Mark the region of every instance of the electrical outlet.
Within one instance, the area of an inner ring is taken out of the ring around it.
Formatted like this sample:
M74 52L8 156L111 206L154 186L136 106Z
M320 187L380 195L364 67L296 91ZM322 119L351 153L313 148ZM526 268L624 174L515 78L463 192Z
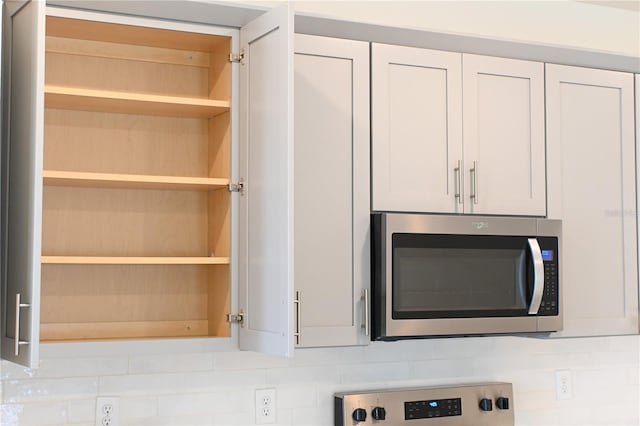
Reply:
M556 378L556 396L557 400L562 400L571 399L572 395L571 376L571 370L559 370L555 372Z
M259 425L262 424L275 424L276 420L276 391L273 387L268 389L257 389L255 392L255 423Z
M118 426L119 424L118 418L119 412L119 397L98 397L96 401L96 411L95 426Z

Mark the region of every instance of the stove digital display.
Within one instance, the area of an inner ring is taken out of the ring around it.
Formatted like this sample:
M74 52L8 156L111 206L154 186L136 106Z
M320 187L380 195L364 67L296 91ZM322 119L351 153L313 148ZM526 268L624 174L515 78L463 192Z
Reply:
M452 398L450 399L427 400L421 401L412 401L404 403L405 413L405 420L410 420L430 418L454 416L462 416L461 403L461 398Z

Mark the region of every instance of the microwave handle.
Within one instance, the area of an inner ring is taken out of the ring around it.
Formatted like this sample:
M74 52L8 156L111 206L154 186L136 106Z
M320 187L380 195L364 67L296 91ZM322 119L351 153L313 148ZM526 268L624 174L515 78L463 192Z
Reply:
M544 268L542 254L538 241L534 238L529 238L528 241L529 248L533 259L534 272L533 277L534 282L533 293L528 313L532 315L537 314L541 304L544 288Z

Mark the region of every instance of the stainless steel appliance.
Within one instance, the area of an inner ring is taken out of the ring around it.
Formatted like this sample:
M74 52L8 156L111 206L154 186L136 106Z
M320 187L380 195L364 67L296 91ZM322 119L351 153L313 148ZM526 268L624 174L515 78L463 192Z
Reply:
M334 401L335 426L391 425L396 426L408 425L415 426L514 426L513 392L511 383L486 383L482 384L450 387L440 387L384 390L376 391L336 393Z
M561 283L559 279L561 264L561 221L533 218L430 215L390 213L373 213L372 218L372 247L373 275L371 303L372 315L372 337L375 341L434 336L529 333L557 331L562 329Z

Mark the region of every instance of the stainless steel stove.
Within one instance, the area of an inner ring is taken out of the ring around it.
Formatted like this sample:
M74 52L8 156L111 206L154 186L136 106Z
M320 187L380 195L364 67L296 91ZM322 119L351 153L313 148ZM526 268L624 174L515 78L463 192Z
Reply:
M513 395L511 383L485 383L470 385L459 385L452 387L436 387L335 393L335 426L343 426L387 425L392 426L410 425L415 426L514 426Z

